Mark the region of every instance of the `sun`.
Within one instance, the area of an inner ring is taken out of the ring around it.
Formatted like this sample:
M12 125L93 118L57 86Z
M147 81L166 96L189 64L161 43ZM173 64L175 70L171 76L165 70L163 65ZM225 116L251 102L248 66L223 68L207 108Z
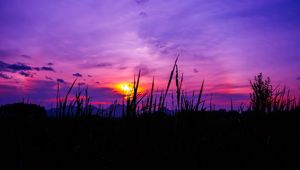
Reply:
M121 88L124 93L129 95L133 90L128 84L123 84L122 83Z
M131 84L129 83L120 83L116 85L116 89L119 93L127 96L132 94L133 92L133 88Z
M115 91L119 93L120 94L127 96L129 96L133 95L134 91L133 85L132 83L128 83L124 82L126 83L122 82L124 83L118 83L114 85L114 87ZM140 94L144 93L144 89L140 84L137 91L138 94Z

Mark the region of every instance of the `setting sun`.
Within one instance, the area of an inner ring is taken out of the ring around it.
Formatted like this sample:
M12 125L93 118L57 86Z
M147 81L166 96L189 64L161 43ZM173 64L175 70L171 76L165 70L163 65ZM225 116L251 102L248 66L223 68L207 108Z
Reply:
M114 86L114 88L118 93L123 95L130 96L132 95L134 90L133 89L133 84L131 83L126 83L122 82L124 83L119 83ZM141 85L139 85L137 93L138 91L139 95L141 93L143 93L144 89Z
M132 91L133 93L133 88L131 84L129 83L120 83L116 85L116 90L120 93L124 95L131 95Z
M131 88L129 84L121 84L121 88L124 93L124 94L129 95L132 93L133 89L132 86Z

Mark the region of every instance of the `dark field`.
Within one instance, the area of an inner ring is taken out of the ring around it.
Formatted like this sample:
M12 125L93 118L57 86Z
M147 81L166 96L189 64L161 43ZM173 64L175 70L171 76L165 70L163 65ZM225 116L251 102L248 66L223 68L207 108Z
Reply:
M103 118L95 116L90 116L83 118L47 118L44 110L36 105L16 104L1 107L0 131L1 135L0 145L1 153L1 169L126 169L257 169L299 169L300 137L300 113L298 108L293 111L266 113L245 112L241 114L234 111L229 112L221 111L181 112L172 117L159 112L134 117L114 118ZM6 115L8 111L12 113L21 113ZM18 109L10 109L16 107Z

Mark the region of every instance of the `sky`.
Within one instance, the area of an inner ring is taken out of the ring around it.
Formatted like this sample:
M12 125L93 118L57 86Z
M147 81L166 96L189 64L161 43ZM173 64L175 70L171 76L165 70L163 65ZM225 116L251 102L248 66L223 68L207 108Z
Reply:
M294 0L159 0L50 0L0 0L0 104L4 104L26 100L49 107L55 100L58 82L63 93L77 77L76 88L88 88L94 104L108 104L121 96L115 88L117 84L132 82L134 74L141 70L141 87L147 92L154 75L157 91L165 88L176 56L180 55L178 61L179 69L184 77L183 88L189 93L200 88L202 80L205 80L204 93L208 96L213 95L213 101L217 106L226 107L232 98L236 107L242 102L248 102L250 90L249 81L260 72L271 78L273 85L287 86L291 91L292 95L299 97L300 75L300 0Z

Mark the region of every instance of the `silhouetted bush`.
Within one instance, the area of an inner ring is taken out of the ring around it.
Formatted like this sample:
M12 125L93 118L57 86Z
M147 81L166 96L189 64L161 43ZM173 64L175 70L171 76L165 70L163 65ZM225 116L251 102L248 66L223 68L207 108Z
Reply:
M22 119L27 120L32 120L43 119L47 116L45 108L37 105L35 104L17 103L13 104L9 104L1 106L0 107L0 117L3 118L14 118L22 120Z
M250 81L251 87L253 92L250 95L251 103L251 107L253 111L258 112L264 113L267 112L271 112L272 104L273 89L271 83L271 81L269 77L268 78L264 80L263 77L262 73L258 74L260 75L255 76L254 81Z

